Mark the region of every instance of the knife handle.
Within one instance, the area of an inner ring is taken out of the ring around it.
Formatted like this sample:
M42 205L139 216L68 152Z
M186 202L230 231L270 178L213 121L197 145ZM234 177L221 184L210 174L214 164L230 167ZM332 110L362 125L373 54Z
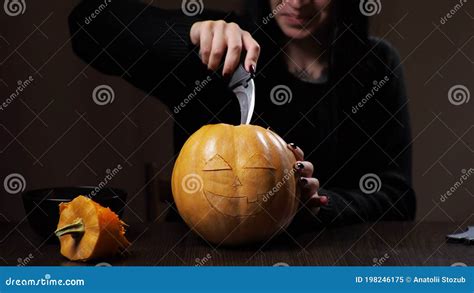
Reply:
M247 71L245 69L243 62L240 62L239 66L237 68L234 72L230 80L229 84L229 88L233 89L241 85L245 87L249 86L248 85L248 82L254 78L254 74Z

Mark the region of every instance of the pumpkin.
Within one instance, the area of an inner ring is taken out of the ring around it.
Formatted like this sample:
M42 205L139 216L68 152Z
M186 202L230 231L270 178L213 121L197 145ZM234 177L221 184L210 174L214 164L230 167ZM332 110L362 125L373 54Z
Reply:
M240 125L217 124L204 126L190 136L183 146L175 163L172 175L172 193L179 213L188 226L204 239L215 244L238 245L265 241L287 227L295 215L299 200L299 191L294 166L296 159L284 140L271 130L252 125Z
M125 223L121 221L115 213L108 208L103 207L89 198L84 196L79 196L67 203L62 203L59 205L60 215L59 223L55 232L56 236L59 237L61 254L70 260L75 261L87 261L98 258L102 258L115 255L120 251L127 248L130 244L125 237Z

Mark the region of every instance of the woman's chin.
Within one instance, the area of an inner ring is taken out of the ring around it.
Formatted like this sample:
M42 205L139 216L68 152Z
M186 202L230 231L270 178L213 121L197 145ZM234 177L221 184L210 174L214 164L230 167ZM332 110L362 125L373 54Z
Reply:
M285 27L287 28L283 28L283 32L288 38L295 39L303 39L307 38L311 36L311 31L307 29L303 28L299 28Z

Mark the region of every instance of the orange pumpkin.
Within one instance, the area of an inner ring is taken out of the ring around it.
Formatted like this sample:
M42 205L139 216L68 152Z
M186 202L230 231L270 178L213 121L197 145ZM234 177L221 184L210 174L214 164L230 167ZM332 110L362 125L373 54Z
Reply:
M250 125L235 126L224 124L203 126L189 138L182 148L173 169L172 180L172 191L179 213L187 224L199 235L212 243L234 245L265 241L289 225L297 210L299 198L294 167L296 158L283 139L273 132L258 126Z
M125 237L125 223L121 221L117 215L108 208L104 208L90 198L83 196L79 196L70 202L60 204L60 218L55 235L59 237L61 248L61 254L70 260L75 261L86 261L99 258L112 256L131 245Z

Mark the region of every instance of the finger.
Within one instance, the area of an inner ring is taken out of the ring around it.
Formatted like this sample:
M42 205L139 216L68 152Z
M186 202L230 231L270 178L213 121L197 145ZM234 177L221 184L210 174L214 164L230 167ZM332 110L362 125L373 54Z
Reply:
M319 181L319 180L315 178L301 177L300 180L300 184L302 188L302 193L301 193L303 202L304 201L309 200L310 197L318 192L320 186Z
M317 194L312 195L308 201L307 200L306 206L311 209L312 208L323 206L327 206L329 203L328 197L323 195L324 196L321 196L316 193Z
M211 52L209 58L208 68L212 70L217 70L220 64L226 49L226 45L224 33L224 29L225 23L223 22L217 22L214 26Z
M308 161L297 161L295 165L295 167L297 171L301 176L306 177L312 177L314 169L314 167L312 163Z
M251 35L251 34L245 31L243 31L242 38L243 45L247 53L246 54L245 60L244 65L245 63L245 69L249 72L256 68L256 67L260 52L260 47L259 45Z
M203 29L201 33L200 34L200 54L201 60L203 64L208 65L210 53L211 53L212 45L212 41L213 37L212 33L210 29Z
M289 143L291 144L288 144L288 148L293 152L296 158L296 160L301 161L305 160L304 159L304 152L297 146L293 143Z
M226 26L227 51L227 53L224 64L223 73L224 76L232 74L235 70L239 64L242 48L241 28L235 23L231 23Z
M191 41L194 45L198 45L200 42L200 34L202 22L200 22L198 21L193 24L190 31L190 37Z

